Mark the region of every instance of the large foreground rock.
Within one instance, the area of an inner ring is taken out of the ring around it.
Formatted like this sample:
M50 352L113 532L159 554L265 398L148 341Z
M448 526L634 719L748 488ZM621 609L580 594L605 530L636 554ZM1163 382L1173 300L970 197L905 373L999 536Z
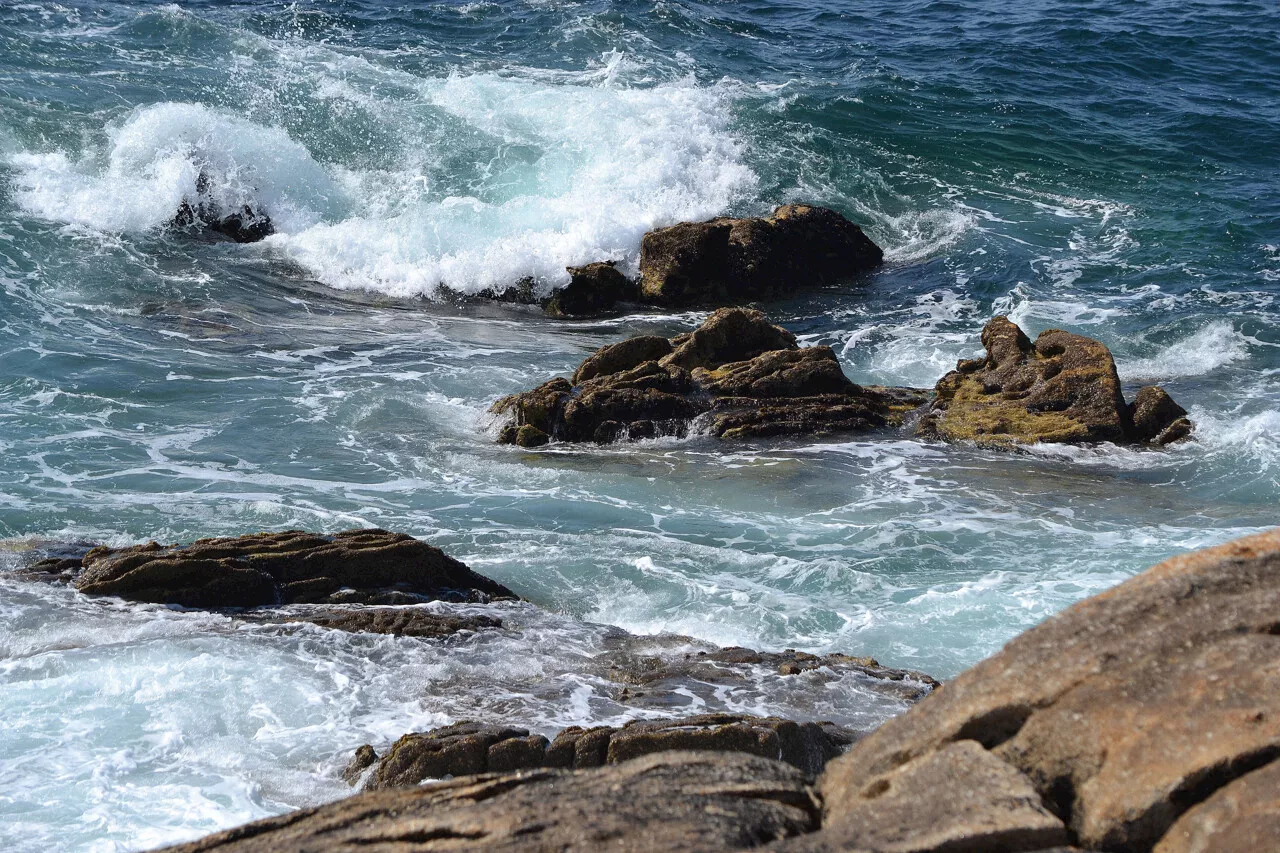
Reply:
M794 204L778 207L770 217L737 219L721 218L703 222L688 222L648 232L642 240L640 265L642 298L649 303L670 307L703 304L733 305L764 297L790 295L816 286L849 278L883 262L883 251L864 235L860 228L835 211L811 205Z
M714 436L727 439L865 431L885 427L928 398L913 390L862 387L847 379L830 347L798 348L794 335L769 323L758 310L720 309L693 332L670 340L644 335L598 350L578 368L572 381L559 377L530 391L500 399L490 411L509 419L499 441L531 447L555 441L608 443L616 440L686 435L695 425Z
M362 851L373 853L424 853L428 851L561 851L565 853L684 851L695 853L753 848L816 828L818 807L802 773L786 764L741 753L667 752L612 766L586 770L541 769L506 775L470 776L417 789L373 791L335 804L276 817L170 849L175 853L260 853Z
M426 780L471 774L549 767L582 769L614 764L651 754L682 749L721 752L741 752L782 761L815 777L830 759L841 755L858 734L829 723L799 723L779 718L732 714L704 714L686 718L630 722L621 727L602 726L587 729L571 727L560 732L552 742L525 729L464 722L431 731L404 735L380 757L367 745L359 748L344 776L353 782L368 766L377 766L365 784L365 790L415 786Z
M954 795L956 774L954 757L940 764L942 757L963 746L972 769L1002 761L1010 784L1034 791L1044 808L1063 821L1069 841L1087 850L1130 851L1203 849L1221 853L1280 848L1275 815L1280 808L1280 788L1271 783L1280 754L1280 529L1211 549L1173 558L1112 590L1082 602L1017 638L996 655L947 684L907 714L884 725L830 765L820 781L825 817L822 832L806 840L804 849L838 850L864 847L866 818L877 800L909 787L921 808ZM966 807L969 815L996 815L1009 833L1021 833L1033 840L983 849L1032 850L1053 836L1036 808L1011 809L1005 785L980 786L983 801ZM936 808L927 837L949 836L942 810ZM926 844L892 849L938 849Z
M96 547L79 558L57 558L36 563L25 572L35 578L67 580L84 594L117 596L139 602L165 603L197 608L253 607L293 603L355 604L408 604L433 600L476 601L517 597L507 587L478 574L433 546L410 536L369 528L326 535L295 531L198 540L188 545L164 545L154 542L123 548ZM351 614L334 614L337 621L357 618Z
M1132 405L1125 402L1112 355L1106 346L1096 340L1060 330L1045 330L1033 342L1007 317L997 316L984 327L981 338L987 357L961 361L937 383L930 414L920 421L920 432L952 440L966 440L989 444L1102 442L1166 444L1187 437L1193 428L1185 413L1162 389L1147 386L1139 391Z

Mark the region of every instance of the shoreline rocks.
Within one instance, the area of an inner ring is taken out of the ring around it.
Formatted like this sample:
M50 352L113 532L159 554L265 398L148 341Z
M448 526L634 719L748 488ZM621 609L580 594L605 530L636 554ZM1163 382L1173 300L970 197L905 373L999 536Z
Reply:
M693 332L669 340L645 335L599 349L578 368L573 381L557 378L531 391L498 400L489 411L510 419L498 441L532 448L553 440L604 443L627 439L686 435L696 426L719 438L735 439L781 435L815 435L882 428L900 419L901 413L922 404L926 398L916 390L865 388L848 380L829 346L799 348L793 334L769 323L761 312L747 309L720 309Z
M799 347L794 336L752 309L726 308L714 312L695 331L669 339L643 334L599 349L583 361L571 379L555 378L529 391L499 399L489 411L508 420L499 433L498 442L534 448L553 441L607 443L664 436L683 437L698 431L727 440L877 431L913 423L916 436L1000 447L1040 442L1166 445L1187 438L1194 428L1185 411L1159 386L1142 387L1131 404L1125 402L1112 354L1100 341L1059 330L1045 330L1034 343L1003 315L990 320L981 332L986 358L963 359L930 390L859 385L848 379L830 346Z
M493 599L518 599L510 589L473 571L435 547L407 535L367 528L326 535L296 530L197 540L189 545L164 545L154 542L124 548L94 547L79 557L57 557L37 562L20 573L30 579L67 582L84 594L117 596L134 601L207 609L248 608L294 603L329 604L411 604L435 600L485 602Z
M952 853L956 851L1182 853L1189 850L1242 853L1275 848L1280 838L1280 583L1280 528L1174 558L1050 618L829 761L813 787L797 767L752 753L750 738L770 729L759 721L726 723L746 729L746 751L662 751L587 769L540 768L470 776L408 789L370 791L339 802L257 822L172 849L179 853L344 850L502 850L723 851L758 848L795 853ZM566 732L556 760L572 766L608 755L627 727L593 736L593 731ZM536 752L545 743L516 730L477 739L500 756ZM636 731L652 745L700 743L676 721ZM375 765L377 754L361 748L356 775Z

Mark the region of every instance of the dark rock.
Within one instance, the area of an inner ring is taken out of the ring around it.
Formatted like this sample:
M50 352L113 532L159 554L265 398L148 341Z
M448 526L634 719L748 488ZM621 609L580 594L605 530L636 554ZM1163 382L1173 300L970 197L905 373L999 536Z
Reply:
M271 218L263 211L250 205L242 205L227 211L213 198L211 178L203 171L196 180L196 198L183 200L168 227L208 236L221 236L238 243L249 243L259 241L276 232Z
M1223 843L1193 849L1244 850L1225 844L1230 828L1215 822L1218 808L1253 814L1252 775L1280 757L1280 528L1211 549L1175 557L1109 591L1078 604L1014 639L998 654L972 668L901 717L891 720L827 766L820 783L825 805L824 828L807 849L846 849L858 838L868 792L892 789L905 767L917 767L917 791L955 789L947 773L926 772L930 761L962 742L984 748L982 763L998 760L1029 781L1045 805L1065 823L1074 844L1087 850L1146 851L1159 844L1168 850L1197 833L1223 832ZM1240 839L1275 825L1246 816ZM1273 786L1264 790L1261 801L1275 802ZM945 835L950 831L940 823L930 832ZM930 796L922 793L919 808L926 808ZM962 822L953 837L965 837Z
M356 785L366 770L378 763L379 757L371 745L366 744L359 747L343 772L342 777L349 785Z
M204 608L245 607L291 603L407 603L433 600L486 601L492 598L516 598L509 589L476 573L434 547L406 535L373 529L325 535L294 531L200 540L185 546L151 543L124 548L95 547L80 559L81 571L68 569L78 590L91 595L112 595L132 600Z
M852 223L834 210L806 205L786 205L777 208L769 218L719 219L696 223L682 223L647 233L641 242L641 296L647 302L668 306L714 303L733 304L768 296L784 295L848 278L883 262L883 252Z
M830 723L799 723L779 718L720 713L673 719L630 722L619 728L606 726L585 729L575 726L564 730L551 742L524 729L496 727L466 722L424 733L406 734L385 753L365 789L414 786L426 780L489 771L511 771L545 766L581 769L623 762L654 753L677 750L700 750L720 752L743 752L785 762L815 777L829 760L839 755L857 738L857 734ZM353 766L364 753L358 750Z
M587 317L598 316L614 311L620 302L633 302L639 300L639 287L609 262L596 262L584 266L567 268L571 279L566 286L557 289L541 303L547 315L558 317Z
M815 435L880 428L901 419L906 410L902 401L911 396L918 406L924 399L912 389L866 389L848 380L830 347L798 348L794 335L769 323L760 312L746 309L722 309L712 314L696 331L670 340L645 335L599 349L579 367L572 382L558 377L530 391L500 399L490 410L511 420L498 436L500 442L532 447L550 440L605 443L619 440L686 435L700 417L708 433L727 439L792 435Z
M750 755L668 752L613 766L577 771L546 768L517 773L463 778L418 788L374 791L336 803L271 818L170 849L170 853L325 853L359 850L401 853L438 850L510 853L554 850L563 853L643 853L659 850L705 853L756 847L816 829L817 806L801 772L784 764Z
M279 616L271 616L268 621L280 623L303 622L352 633L371 633L413 637L440 638L451 636L463 631L476 631L502 628L503 623L500 619L488 616L439 614L417 607L325 608L316 612L294 612Z
M1133 440L1162 446L1185 438L1193 431L1192 423L1186 416L1188 412L1179 405L1162 389L1156 386L1147 386L1140 389L1129 408L1129 412L1133 427Z
M988 322L981 335L987 354L985 359L962 360L936 384L936 395L929 414L920 421L919 432L948 439L999 445L1040 442L1073 443L1109 441L1119 443L1154 440L1165 443L1188 434L1191 423L1173 424L1186 413L1158 389L1143 389L1137 411L1143 419L1141 431L1136 429L1130 407L1125 403L1110 350L1096 340L1059 330L1045 330L1033 344L1017 326L1001 315Z

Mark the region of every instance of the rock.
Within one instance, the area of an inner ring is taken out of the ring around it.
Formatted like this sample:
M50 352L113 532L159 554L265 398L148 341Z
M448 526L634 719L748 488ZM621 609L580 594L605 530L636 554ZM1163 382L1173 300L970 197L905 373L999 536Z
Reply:
M214 197L211 179L207 173L201 172L196 181L196 196L194 200L184 199L174 217L169 224L170 228L208 235L217 235L238 243L258 242L276 232L272 220L264 211L247 204L239 205L227 210Z
M542 307L548 315L556 317L585 317L598 316L612 312L620 302L638 302L639 288L609 262L597 262L578 267L569 267L570 281L566 286L557 289L546 299L542 301Z
M326 628L354 633L371 633L413 637L440 638L454 635L460 632L502 628L502 619L487 616L439 614L417 607L363 607L325 609L315 612L292 612L286 615L271 617L269 621L280 623L305 622Z
M545 737L531 735L527 729L488 726L471 722L463 722L428 732L407 734L394 743L378 762L376 769L365 786L366 790L414 786L425 780L483 773L490 770L505 771L540 766L548 744Z
M667 752L613 766L577 771L546 768L505 775L473 776L413 789L372 791L343 801L267 819L170 849L170 853L324 853L373 849L385 853L440 850L508 853L556 850L565 853L638 853L661 850L701 853L757 847L815 829L817 806L801 772L784 764L749 755Z
M151 543L123 548L96 547L84 554L78 570L61 561L56 568L39 562L28 571L39 573L55 568L82 592L92 595L112 595L135 601L165 603L198 608L253 607L276 604L299 603L355 604L362 603L405 604L432 600L475 601L516 597L508 588L474 572L436 548L407 535L372 529L325 535L294 531L200 540L185 546Z
M1185 438L1193 431L1192 422L1186 417L1187 412L1162 389L1156 386L1147 386L1140 389L1129 409L1130 418L1133 425L1133 440L1162 446Z
M1077 604L1013 640L1000 652L950 682L900 718L893 719L828 765L819 784L825 804L824 830L811 842L843 850L846 829L860 812L866 792L892 784L903 767L916 766L962 742L974 742L1028 780L1049 810L1064 821L1073 844L1086 849L1144 851L1204 832L1230 831L1216 820L1222 809L1253 815L1254 785L1270 777L1256 775L1280 757L1280 536L1280 529L1168 560L1111 590ZM1269 832L1267 820L1246 817L1241 833ZM1258 786L1264 801L1277 789ZM1211 846L1214 851L1258 848ZM1169 837L1172 827L1181 823L1180 836Z
M1190 808L1167 832L1154 849L1154 853L1243 853L1250 851L1280 850L1280 761L1274 761L1239 778L1214 792L1207 800Z
M1182 409L1157 388L1143 389L1133 411L1125 402L1110 350L1096 340L1059 330L1045 330L1033 344L1014 323L999 315L984 327L981 340L988 353L984 359L960 360L956 369L939 380L929 414L919 422L919 432L951 440L966 440L995 445L1042 442L1062 443L1155 441L1163 444L1189 434L1191 427ZM1142 416L1142 428L1136 429L1132 411Z
M841 800L838 812L829 810L820 833L794 839L781 848L790 851L864 850L869 851L1037 851L1065 844L1069 838L1062 821L1044 808L1039 794L1027 777L973 741L961 740L902 765Z
M708 303L733 304L769 296L784 295L851 277L883 263L883 252L852 223L835 211L810 205L784 205L765 218L730 219L724 218L695 223L683 223L646 233L641 244L641 297L647 302L669 307Z
M524 729L500 727L465 722L424 733L408 733L388 749L364 788L368 789L415 786L426 780L492 771L511 771L545 766L581 769L623 762L654 753L678 750L701 750L719 752L743 752L788 763L812 777L856 739L856 734L829 723L798 723L775 717L757 717L739 714L703 714L685 718L630 722L621 727L566 728L551 742ZM348 770L363 762L368 747L360 747Z
M371 745L365 744L357 749L352 759L344 770L342 776L349 785L356 785L366 770L378 763L379 757Z
M668 340L653 336L638 337L599 349L578 368L572 382L558 377L530 391L497 400L490 411L510 419L499 435L499 442L531 447L551 441L594 442L687 435L697 422L712 436L729 439L791 435L819 435L881 428L900 419L909 407L903 403L909 397L919 406L926 398L911 389L867 389L846 378L832 349L822 346L799 349L793 334L769 323L759 311L740 309L718 309L694 332Z

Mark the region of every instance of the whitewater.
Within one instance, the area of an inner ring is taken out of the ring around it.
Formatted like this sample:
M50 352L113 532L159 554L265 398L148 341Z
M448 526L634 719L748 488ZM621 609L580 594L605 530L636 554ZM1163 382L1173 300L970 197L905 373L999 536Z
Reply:
M635 717L585 665L627 630L671 654L667 634L714 644L869 656L948 679L1040 620L1168 556L1275 526L1280 487L1280 26L1268 4L1046 3L1014 12L990 2L875 4L857 11L827 0L441 3L412 8L365 3L168 4L91 1L0 6L0 850L140 851L348 794L340 773L354 746L464 719L517 724L543 733ZM983 323L1005 313L1031 334L1062 327L1106 342L1127 391L1158 382L1191 412L1196 440L1165 449L1039 446L1011 453L902 437L724 443L703 437L529 451L496 444L491 402L572 370L595 348L637 333L672 335L694 328L706 312L638 313L592 321L550 320L534 308L452 299L530 279L541 294L567 282L566 266L608 259L634 274L643 233L677 221L763 213L792 200L836 207L886 249L888 265L867 279L759 306L806 344L830 344L853 381L924 387L976 352ZM242 623L229 616L89 598L5 576L37 553L88 542L121 545L294 528L329 531L372 525L421 536L529 601L503 605L503 631L432 641ZM906 708L851 678L786 682L761 676L747 688L691 698L689 708L778 714L869 728ZM164 228L206 173L224 205L268 209L277 233L253 245L191 241Z

